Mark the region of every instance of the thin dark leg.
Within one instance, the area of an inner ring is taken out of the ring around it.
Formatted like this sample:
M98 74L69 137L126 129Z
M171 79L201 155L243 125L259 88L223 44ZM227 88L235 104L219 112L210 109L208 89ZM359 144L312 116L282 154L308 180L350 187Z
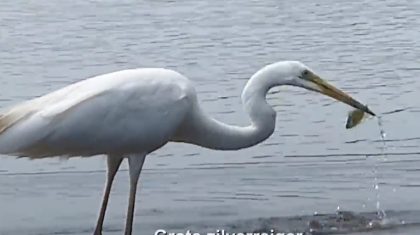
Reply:
M146 155L142 155L133 155L128 157L129 163L130 185L130 189L129 202L126 221L125 235L131 235L132 233L133 222L135 205L136 193L137 189L137 185L140 174Z
M106 184L103 196L102 204L94 233L94 235L102 235L102 229L106 210L112 185L115 176L118 170L123 159L122 157L111 156L107 156L107 168L108 166Z

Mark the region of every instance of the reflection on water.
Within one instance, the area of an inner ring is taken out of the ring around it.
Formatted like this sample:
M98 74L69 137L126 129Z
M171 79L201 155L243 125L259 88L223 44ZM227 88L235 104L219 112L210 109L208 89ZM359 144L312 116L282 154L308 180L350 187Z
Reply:
M89 76L126 68L154 66L175 69L191 78L196 85L203 108L213 116L228 123L242 125L249 121L242 111L239 96L247 78L264 65L279 60L301 60L331 82L355 96L382 116L382 123L388 135L385 141L387 161L378 160L384 153L376 122L368 121L358 128L350 130L343 128L348 107L316 94L299 89L282 87L269 93L268 99L278 113L277 129L271 138L255 147L240 151L217 152L183 144L169 144L148 158L142 175L136 228L145 234L163 226L174 229L205 225L215 227L234 221L270 217L293 218L298 215L312 215L314 211L333 215L337 206L346 211L376 211L376 194L372 187L372 166L378 162L377 184L380 189L381 209L399 212L420 210L418 200L420 185L418 116L420 111L417 92L420 88L418 59L420 12L420 1L362 0L343 3L331 0L276 1L272 0L252 1L132 1L64 1L59 3L43 0L29 2L5 0L0 9L0 75L0 107L40 95ZM104 181L104 161L101 157L63 161L56 159L33 161L2 157L0 161L0 234L66 234L88 234L94 224ZM120 234L127 201L127 172L123 171L117 177L106 222L108 233ZM398 234L418 233L417 227L398 226ZM406 216L420 217L410 212Z

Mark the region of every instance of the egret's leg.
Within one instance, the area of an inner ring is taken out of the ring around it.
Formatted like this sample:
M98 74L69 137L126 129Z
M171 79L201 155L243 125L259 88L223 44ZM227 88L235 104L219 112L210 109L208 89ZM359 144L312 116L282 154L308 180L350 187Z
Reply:
M95 231L94 230L94 235L101 235L102 233L102 229L106 210L110 193L110 192L114 178L118 170L123 159L122 157L111 156L107 156L107 175L106 184L103 196L102 203Z
M137 185L140 174L146 155L144 154L142 155L132 155L128 157L129 168L130 182L130 189L129 202L126 221L125 235L131 235L132 233L133 221L135 204Z

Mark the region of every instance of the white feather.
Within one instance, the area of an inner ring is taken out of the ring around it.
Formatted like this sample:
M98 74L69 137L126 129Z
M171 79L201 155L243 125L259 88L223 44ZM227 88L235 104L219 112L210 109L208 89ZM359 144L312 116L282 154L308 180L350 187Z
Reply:
M124 70L87 79L46 95L23 103L7 110L0 116L0 153L4 154L21 155L33 157L41 157L59 155L92 155L110 153L130 153L140 150L152 151L167 142L185 115L188 106L189 98L195 97L193 88L185 77L171 70L150 68L144 69Z

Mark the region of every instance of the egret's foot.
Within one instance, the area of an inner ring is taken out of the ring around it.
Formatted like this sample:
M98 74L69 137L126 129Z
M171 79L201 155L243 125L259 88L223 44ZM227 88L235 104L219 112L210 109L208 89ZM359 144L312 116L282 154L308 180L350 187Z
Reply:
M94 233L92 234L95 235L102 235L102 229L95 229Z

